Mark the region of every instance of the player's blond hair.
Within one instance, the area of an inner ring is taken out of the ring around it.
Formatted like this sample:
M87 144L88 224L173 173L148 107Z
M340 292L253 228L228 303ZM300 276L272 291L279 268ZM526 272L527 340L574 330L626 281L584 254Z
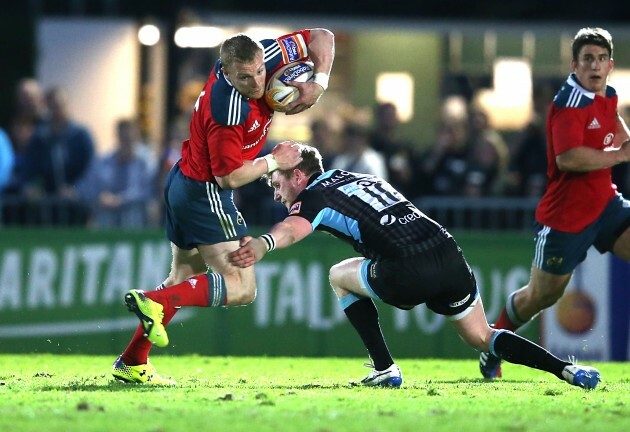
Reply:
M220 50L220 58L223 66L229 68L236 62L245 63L250 63L254 61L256 56L263 51L263 47L259 42L252 39L244 33L239 33L225 40L222 44Z

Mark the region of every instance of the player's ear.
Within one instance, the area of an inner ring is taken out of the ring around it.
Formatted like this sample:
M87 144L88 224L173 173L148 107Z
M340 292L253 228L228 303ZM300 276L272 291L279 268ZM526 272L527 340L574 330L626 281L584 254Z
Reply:
M293 172L293 176L297 183L301 183L304 179L305 178L305 174L299 169L298 168L294 168Z

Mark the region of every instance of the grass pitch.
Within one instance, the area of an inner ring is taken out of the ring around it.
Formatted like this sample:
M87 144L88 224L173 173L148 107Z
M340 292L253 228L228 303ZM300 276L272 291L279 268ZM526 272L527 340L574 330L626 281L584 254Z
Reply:
M630 363L606 363L592 364L600 369L603 380L595 391L586 391L568 384L547 373L509 364L504 366L504 379L489 381L479 378L476 360L401 359L397 361L403 373L404 383L400 389L368 388L352 385L349 381L358 381L370 371L362 366L364 359L167 356L154 356L152 360L160 374L178 381L178 387L154 387L119 383L111 378L110 372L115 356L0 355L0 431L111 431L158 432L181 431L297 431L301 432L378 431L485 431L525 432L600 431L630 431Z

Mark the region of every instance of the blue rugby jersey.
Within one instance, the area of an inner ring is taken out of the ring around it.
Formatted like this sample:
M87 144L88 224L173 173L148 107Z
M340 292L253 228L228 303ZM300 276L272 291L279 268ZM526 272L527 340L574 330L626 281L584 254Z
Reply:
M303 217L311 223L313 229L327 232L351 244L358 253L370 259L377 259L385 257L404 257L416 255L441 243L452 236L442 226L425 215L388 183L379 177L340 170L331 170L319 175L313 175L307 188L299 194L290 209L288 214Z

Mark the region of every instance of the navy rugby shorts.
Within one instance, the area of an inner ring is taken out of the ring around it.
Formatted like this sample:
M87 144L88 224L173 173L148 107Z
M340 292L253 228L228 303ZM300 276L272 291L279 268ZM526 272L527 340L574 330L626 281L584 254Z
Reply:
M166 230L168 239L181 249L189 250L200 244L214 244L237 240L248 234L247 224L233 202L233 190L224 190L214 183L194 180L183 175L177 162L167 176L164 194L166 209Z
M435 247L418 255L405 258L387 258L375 260L365 259L360 269L362 283L383 302L402 309L410 309L425 302L429 309L441 315L456 316L467 310L477 300L478 292L476 281L473 273L466 261L461 250L453 238L449 238Z
M577 233L569 233L555 230L536 222L537 232L535 239L535 252L533 265L541 270L558 275L570 274L586 257L588 249L593 245L601 254L611 250L615 242L619 237L630 225L630 201L617 194L608 204L598 218L583 230Z

